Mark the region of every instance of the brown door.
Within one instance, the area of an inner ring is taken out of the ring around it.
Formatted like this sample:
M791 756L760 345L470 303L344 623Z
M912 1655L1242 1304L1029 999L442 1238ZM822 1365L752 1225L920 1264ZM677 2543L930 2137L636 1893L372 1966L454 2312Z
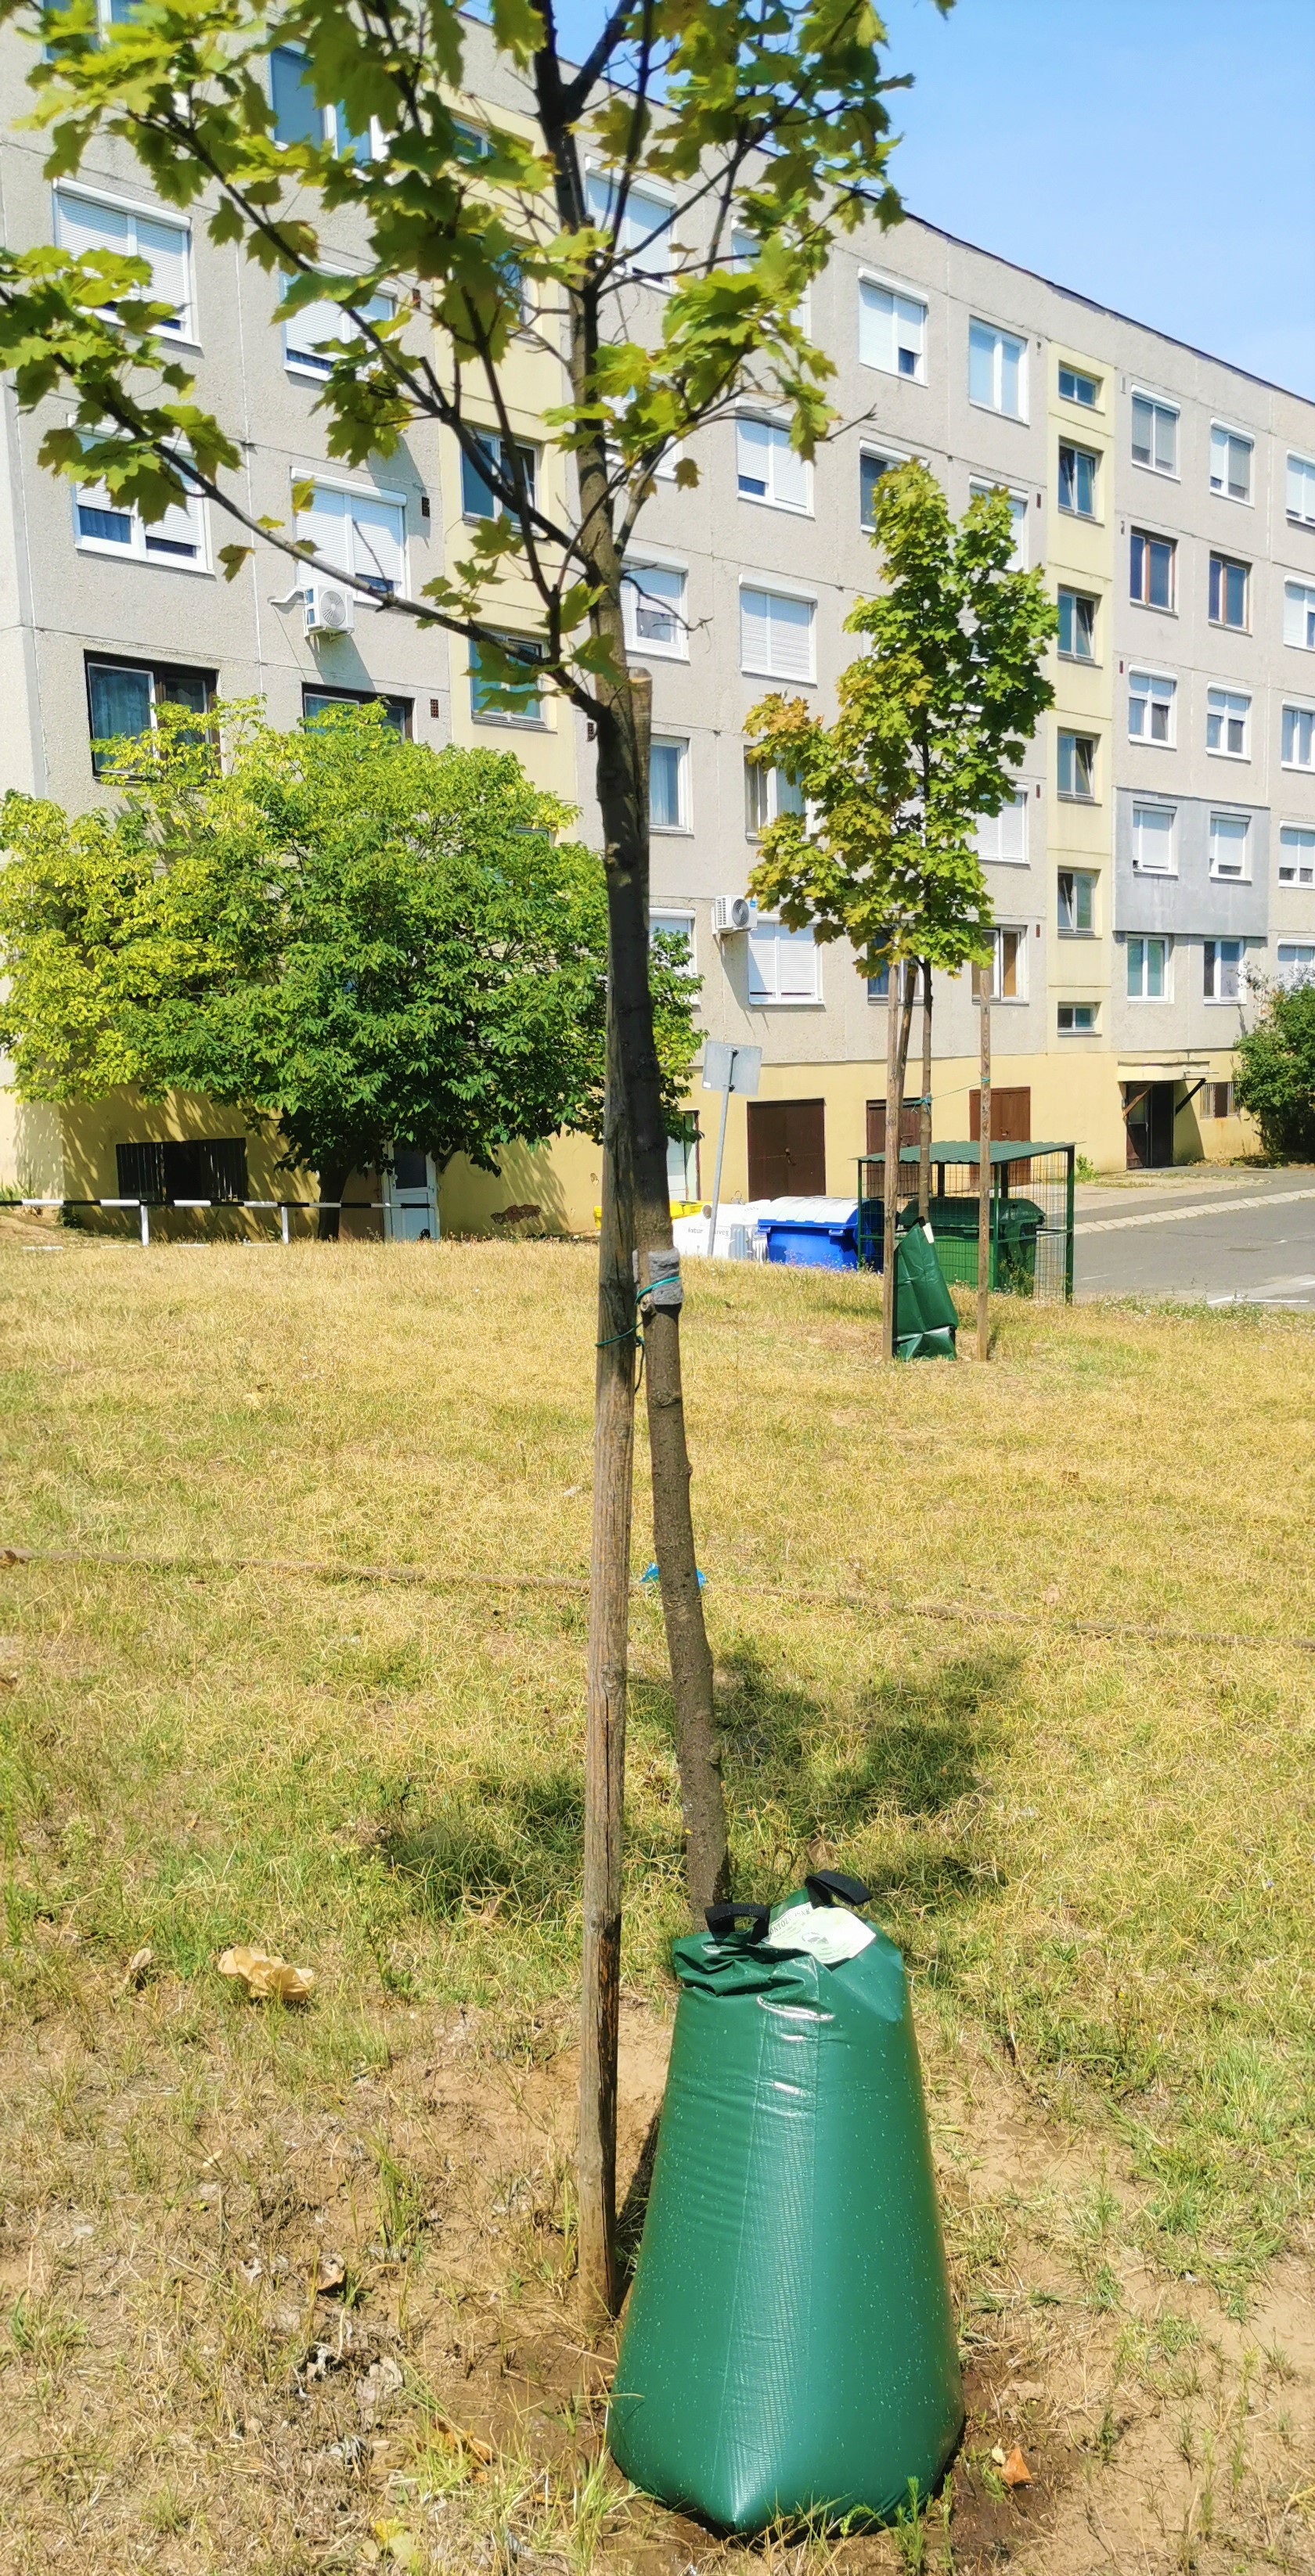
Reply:
M998 1087L992 1085L992 1139L994 1143L1031 1141L1030 1086ZM973 1088L969 1094L969 1140L979 1141L981 1132L981 1088Z
M792 1101L757 1100L747 1103L748 1139L748 1183L750 1200L825 1194L825 1132L823 1099Z
M886 1102L869 1100L866 1105L867 1138L866 1151L869 1156L884 1155L886 1123ZM901 1147L912 1146L916 1148L920 1140L920 1113L915 1107L901 1106L900 1137Z

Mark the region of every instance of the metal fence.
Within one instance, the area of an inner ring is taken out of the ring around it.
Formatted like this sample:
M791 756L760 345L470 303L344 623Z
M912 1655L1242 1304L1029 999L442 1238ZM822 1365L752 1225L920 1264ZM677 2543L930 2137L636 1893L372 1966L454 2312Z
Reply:
M228 1198L207 1199L173 1198L165 1200L130 1197L75 1198L62 1197L25 1197L0 1201L0 1213L22 1209L121 1211L137 1211L139 1243L147 1247L151 1242L151 1213L203 1213L216 1209L266 1212L278 1216L281 1241L286 1245L292 1241L291 1219L297 1215L316 1217L322 1210L341 1213L355 1210L384 1211L388 1203L382 1200L263 1200ZM211 1239L203 1234L198 1240Z
M990 1290L1054 1302L1071 1301L1073 1291L1075 1145L1031 1141L1005 1141L991 1145ZM940 1267L947 1284L977 1288L978 1273L980 1145L974 1140L932 1144L930 1215ZM857 1238L860 1267L882 1268L884 1154L859 1157ZM900 1148L901 1181L908 1180L908 1194L901 1193L901 1221L917 1212L917 1147Z

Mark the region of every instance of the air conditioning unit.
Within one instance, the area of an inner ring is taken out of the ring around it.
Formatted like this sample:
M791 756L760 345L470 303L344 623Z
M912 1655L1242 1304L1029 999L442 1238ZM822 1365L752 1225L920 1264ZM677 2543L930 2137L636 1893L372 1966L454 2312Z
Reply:
M304 589L305 609L305 630L308 636L322 635L329 636L351 632L354 626L355 601L352 593L344 584L317 578L307 582Z
M752 922L753 907L748 897L714 897L713 910L713 927L715 935L720 938L748 931Z

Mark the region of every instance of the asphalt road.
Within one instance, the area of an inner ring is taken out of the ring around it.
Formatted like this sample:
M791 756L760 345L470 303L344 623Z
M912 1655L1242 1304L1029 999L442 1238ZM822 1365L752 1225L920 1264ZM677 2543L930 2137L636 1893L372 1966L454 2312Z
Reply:
M1214 1304L1248 1302L1315 1309L1315 1169L1292 1167L1273 1172L1195 1167L1121 1181L1080 1185L1076 1201L1075 1292L1078 1299L1135 1292L1202 1300Z

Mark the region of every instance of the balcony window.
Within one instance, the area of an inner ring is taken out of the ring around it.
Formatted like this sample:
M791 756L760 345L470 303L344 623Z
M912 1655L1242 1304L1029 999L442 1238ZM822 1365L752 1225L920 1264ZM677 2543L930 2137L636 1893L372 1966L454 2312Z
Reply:
M1095 792L1096 738L1061 729L1058 735L1058 793L1062 798L1079 801L1094 801Z
M1095 454L1063 441L1059 448L1058 507L1063 512L1090 518L1095 518L1098 458Z
M1097 598L1062 586L1058 593L1058 651L1066 658L1088 662L1095 661L1095 633Z
M1061 869L1057 877L1059 935L1066 938L1090 937L1094 935L1094 916L1096 876L1093 871Z

